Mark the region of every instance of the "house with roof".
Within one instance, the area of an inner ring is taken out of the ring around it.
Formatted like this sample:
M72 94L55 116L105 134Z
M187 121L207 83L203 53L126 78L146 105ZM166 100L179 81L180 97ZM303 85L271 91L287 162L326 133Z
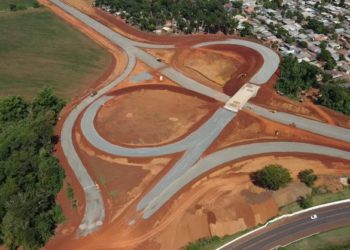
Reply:
M317 54L321 52L321 49L319 47L312 43L308 43L308 45L307 49L313 53Z

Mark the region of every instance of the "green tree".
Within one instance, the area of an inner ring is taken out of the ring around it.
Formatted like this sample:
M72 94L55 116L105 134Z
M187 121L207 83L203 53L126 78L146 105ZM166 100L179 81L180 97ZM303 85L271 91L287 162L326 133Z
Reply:
M324 47L321 47L321 51L320 54L316 57L320 60L324 61L325 63L324 68L327 70L331 70L335 68L336 64L336 62L329 51Z
M7 104L2 109L1 113L3 118L0 133L0 237L9 249L40 249L53 234L59 218L55 200L56 195L62 187L62 183L65 175L57 160L53 155L54 137L52 132L56 122L55 115L60 111L57 105L50 101L48 106L43 102L38 101L36 107L42 109L32 116L34 105L31 106L18 97L11 97L0 101L1 104ZM51 100L58 100L56 96L51 96ZM42 99L37 96L36 101Z
M298 46L302 48L307 48L308 47L308 43L305 41L298 41Z
M243 28L240 32L240 36L244 37L253 35L253 27L250 23L246 22L243 22Z
M319 73L319 69L315 66L303 61L300 64L297 59L297 58L291 55L287 55L289 56L284 57L281 67L280 76L275 86L277 90L293 98L297 98L302 90L306 91L312 86L317 86L317 74Z
M305 196L300 196L297 201L297 202L301 208L306 209L312 207L313 204L312 197L311 195L306 195L308 196L303 197Z
M10 11L16 11L17 9L17 5L15 4L10 4L9 7Z
M346 61L345 56L342 54L340 54L339 57L339 61Z
M226 34L233 33L233 31L229 24L233 17L234 11L229 11L223 7L229 1L225 0L208 0L204 1L200 0L194 0L190 1L186 0L180 0L176 1L170 0L155 1L143 0L134 1L126 0L98 0L95 2L96 6L109 5L113 11L125 11L126 13L122 12L122 18L126 18L127 21L137 25L142 29L149 30L153 30L164 25L167 20L177 20L178 24L177 29L187 33L198 32L201 26L206 32L213 33L220 31ZM241 1L236 1L232 3L237 7L242 4Z
M63 100L54 95L52 89L50 88L44 88L33 101L32 104L32 110L34 115L38 115L39 113L44 112L44 113L48 111L54 112L55 116L59 115L58 114L64 106L65 104Z
M243 4L243 1L238 0L236 1L231 1L233 9L234 8L241 9Z
M312 29L315 32L319 34L326 34L330 31L323 25L324 24L316 19L311 18L308 22L304 28L308 29Z
M263 0L263 6L264 8L273 9L277 9L282 7L282 5L283 1L281 0Z
M292 180L291 176L288 170L279 165L274 165L272 164L267 166L262 169L252 173L251 175L251 179L254 184L263 188L271 190L277 190L286 186L288 186L286 185L292 181Z
M307 169L302 171L301 170L298 174L298 177L300 181L307 185L308 187L312 187L313 186L315 181L317 180L317 176L315 175L313 170L311 169Z
M288 31L284 29L284 28L279 25L277 26L276 35L278 38L281 38L289 35Z
M347 115L350 115L350 91L347 89L343 87L336 84L324 84L321 89L321 97L318 99L318 103L332 109L343 113Z
M28 113L28 104L26 104L22 98L17 96L11 96L13 97L8 97L4 99L0 100L0 122L15 122L23 119L27 117Z
M33 4L33 8L39 8L42 6L37 2L39 1L35 1Z

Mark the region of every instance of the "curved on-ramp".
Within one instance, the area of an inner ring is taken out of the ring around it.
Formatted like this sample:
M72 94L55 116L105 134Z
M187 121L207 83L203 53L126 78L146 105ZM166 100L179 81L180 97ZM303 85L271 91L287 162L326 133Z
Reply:
M133 69L136 64L136 59L132 54L128 54L129 61L127 66L122 74L115 80L107 86L100 90L96 96L92 97L88 97L82 101L73 109L65 120L63 126L61 133L61 142L62 148L68 162L82 187L85 193L85 211L84 216L78 231L78 236L84 236L94 231L102 225L105 215L104 203L100 192L96 186L95 183L90 176L75 149L73 141L73 127L80 113L90 104L126 78Z
M198 48L206 46L223 44L230 45L237 45L247 47L256 51L263 57L264 62L262 66L259 70L248 82L259 85L265 84L272 76L278 68L280 61L280 59L276 52L267 47L257 43L249 41L237 39L228 39L225 41L220 41L206 42L195 45L194 48Z

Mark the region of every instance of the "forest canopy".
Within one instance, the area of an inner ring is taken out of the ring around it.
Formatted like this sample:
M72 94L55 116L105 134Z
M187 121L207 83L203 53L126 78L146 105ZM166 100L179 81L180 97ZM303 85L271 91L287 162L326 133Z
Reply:
M215 33L220 31L226 34L233 33L239 23L233 17L234 14L227 10L224 5L230 1L226 0L192 0L194 1L182 0L175 1L173 0L154 0L156 1L142 0L133 1L127 0L98 0L95 2L95 6L102 7L103 5L111 7L111 12L121 12L121 16L131 23L139 26L142 30L153 31L165 24L167 20L176 20L177 29L186 33L192 33L200 31L201 27L206 33Z
M62 218L61 209L55 202L56 194L60 191L65 175L57 160L53 155L53 148L56 140L53 131L58 115L64 104L62 100L53 95L51 89L44 89L30 104L18 96L8 97L0 100L0 243L4 243L9 249L16 249L20 247L27 249L40 249L53 234L57 224Z

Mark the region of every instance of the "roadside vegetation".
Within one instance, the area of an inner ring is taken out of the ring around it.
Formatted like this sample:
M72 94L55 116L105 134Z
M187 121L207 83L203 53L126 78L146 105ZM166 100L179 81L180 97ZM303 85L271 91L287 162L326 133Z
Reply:
M285 247L279 248L281 250L297 250L302 249L333 250L350 250L350 227L344 227L337 229L331 231L315 235L299 241L291 244Z
M300 197L294 202L280 208L279 216L284 214L288 214L296 212L306 208L346 199L350 199L350 187L345 187L341 190L337 192L330 192L326 186L322 186L314 187L314 183L318 178L313 171L314 170L306 169L299 172L298 176L299 180L312 189L311 195L307 195L304 197ZM339 229L326 233L311 237L281 249L286 250L309 249L336 250L347 250L350 243L348 238L350 227ZM189 243L187 246L183 247L184 250L213 250L238 237L254 229L253 227L235 234L222 237L215 236L198 239L197 241ZM264 170L263 172L270 172L272 168L277 170L272 170L273 174L268 174L266 180L272 180L286 179L286 177L281 178L275 173L280 173L282 176L287 175L282 166L274 166L274 168L268 166L259 171ZM337 245L332 245L332 235L336 236L339 241ZM324 244L318 244L316 239L320 239ZM267 168L270 171L266 171ZM330 247L334 246L334 248Z
M38 4L37 0L1 0L0 3L0 10L12 10L10 11L24 10L30 8L36 8L40 7L39 2Z
M191 1L185 0L174 1L170 0L158 0L154 1L142 0L138 1L122 0L98 0L94 3L97 7L108 6L111 8L111 12L120 12L122 18L124 18L130 23L139 26L142 30L153 31L165 25L168 20L176 20L177 29L185 33L191 34L197 32L202 28L204 32L211 33L216 33L220 31L226 34L233 33L237 27L238 23L234 18L235 13L227 11L223 6L230 1L226 0L209 0L205 1L199 0L195 0ZM235 6L239 8L241 7L241 3L235 0Z
M316 181L318 177L317 176L312 169L306 169L304 170L299 172L298 175L299 180L303 183L309 187L311 187L313 186L315 181Z
M55 96L50 89L45 89L30 103L17 96L8 97L0 100L0 242L5 244L10 249L16 249L20 247L24 249L39 249L46 243L53 234L57 224L63 222L64 218L61 208L55 202L56 194L61 190L65 174L58 161L53 155L54 146L57 140L53 133L58 114L64 105L63 101Z
M271 164L271 165L266 166L262 169L252 173L250 177L251 177L252 182L256 185L263 188L271 190L275 190L274 191L287 186L292 180L292 178L288 170L288 169L285 168L279 165L275 165Z
M343 189L337 192L332 192L328 191L326 187L316 187L318 188L313 188L311 196L311 201L308 202L312 202L310 206L302 207L299 200L290 204L287 205L280 208L279 214L281 215L283 214L287 214L299 211L305 208L324 204L341 200L350 199L350 188L346 187Z
M56 16L44 7L36 8L32 7L36 1L28 0L0 0L0 28L1 32L0 39L0 96L7 96L18 95L23 97L27 100L31 100L43 87L48 86L52 87L57 95L66 99L74 97L87 88L86 85L95 81L103 74L110 63L111 59L108 52L95 43L83 34L72 27ZM16 5L16 11L10 11L10 4Z
M67 197L70 201L73 208L77 208L77 200L75 199L73 190L70 184L68 182L67 185L66 191Z
M186 250L214 250L223 245L245 234L254 229L255 228L249 228L251 229L244 230L235 234L231 235L227 235L222 237L215 236L211 237L201 238L194 242L191 242L186 246L181 249Z
M297 59L293 55L289 55L284 58L281 67L280 77L275 86L275 87L279 94L285 95L293 99L297 99L301 98L303 94L312 88L319 89L319 94L315 100L316 103L350 116L350 90L340 85L340 82L333 80L325 73L314 65L303 61L299 63ZM329 57L329 52L325 49L320 52L320 57L325 63L325 67L329 67L332 68L334 63L334 59ZM323 80L319 81L317 76L323 76Z
M296 201L280 208L280 214L286 214L295 212L304 209L310 208L310 207L332 202L345 199L350 199L350 187L343 187L343 189L337 192L332 192L325 186L314 186L315 182L318 178L312 169L306 169L298 172L298 179L307 186L312 189L311 195L302 196L298 197ZM349 178L348 181L349 183Z
M284 57L283 61L281 65L280 77L277 82L275 86L278 91L294 99L298 98L302 91L307 91L312 87L316 87L318 83L317 82L317 76L320 72L318 68L315 66L303 61L300 64L297 59L297 58L291 55L287 55L289 56Z

